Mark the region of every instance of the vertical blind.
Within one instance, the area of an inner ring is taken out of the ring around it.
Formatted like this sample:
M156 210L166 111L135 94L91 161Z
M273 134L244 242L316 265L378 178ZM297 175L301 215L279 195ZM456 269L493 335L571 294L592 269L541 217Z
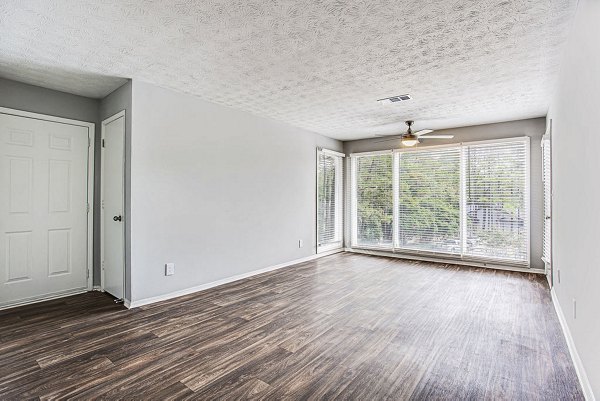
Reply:
M543 250L542 259L548 264L552 264L551 255L552 255L551 248L551 228L552 223L551 216L551 202L552 192L551 169L551 143L549 139L543 139L542 144L543 193L544 203L544 217L543 240Z
M491 259L512 264L525 265L529 263L528 139L522 138L514 140L406 150L380 154L353 155L352 204L352 246L438 254L469 259Z
M334 153L321 150L318 149L317 161L317 251L323 251L336 248L342 246L343 214L343 196L342 192L343 184L343 173L342 156Z

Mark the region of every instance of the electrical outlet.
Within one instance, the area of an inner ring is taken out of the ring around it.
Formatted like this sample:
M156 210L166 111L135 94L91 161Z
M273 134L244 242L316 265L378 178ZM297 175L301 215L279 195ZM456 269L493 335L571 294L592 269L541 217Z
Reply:
M559 285L561 282L561 271L559 270L557 270L557 278Z
M165 264L165 276L169 276L174 275L175 271L175 264L173 263L169 263Z
M577 317L576 300L577 299L573 298L573 318L576 319Z
M303 240L301 239L299 240L298 241L298 248L302 248L303 246Z

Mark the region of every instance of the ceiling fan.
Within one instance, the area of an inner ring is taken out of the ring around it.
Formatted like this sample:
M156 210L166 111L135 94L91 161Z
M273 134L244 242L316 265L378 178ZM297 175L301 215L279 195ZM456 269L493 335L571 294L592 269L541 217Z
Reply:
M454 137L454 135L427 135L434 131L430 129L426 129L418 131L413 133L411 128L415 121L409 120L405 122L408 127L407 132L399 135L391 135L381 136L386 138L375 142L382 142L400 139L402 144L405 146L411 147L417 145L421 139L450 139Z

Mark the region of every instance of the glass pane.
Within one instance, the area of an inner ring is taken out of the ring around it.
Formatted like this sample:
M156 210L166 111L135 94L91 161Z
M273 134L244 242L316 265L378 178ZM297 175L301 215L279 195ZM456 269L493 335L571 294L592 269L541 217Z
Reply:
M474 146L468 148L466 193L467 199L467 228L466 255L526 261L528 256L528 212L526 196L526 172L527 148L524 142Z
M460 150L456 148L399 153L399 168L398 231L398 246L405 249L460 254L461 250L460 233Z
M318 244L321 246L338 241L336 229L336 161L333 156L320 153L319 158L317 180L318 180L317 189L317 213L318 235Z
M356 181L357 191L356 195L357 205L357 245L363 245L385 247L392 247L393 204L392 183L392 153L383 155L363 156L357 158L356 165Z

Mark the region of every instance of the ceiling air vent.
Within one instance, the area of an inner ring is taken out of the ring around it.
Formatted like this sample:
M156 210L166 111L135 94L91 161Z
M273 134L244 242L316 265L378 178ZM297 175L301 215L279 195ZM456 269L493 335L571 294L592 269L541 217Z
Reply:
M389 104L396 103L409 100L412 98L409 94L406 94L402 95L392 96L390 97L376 100L382 104Z

